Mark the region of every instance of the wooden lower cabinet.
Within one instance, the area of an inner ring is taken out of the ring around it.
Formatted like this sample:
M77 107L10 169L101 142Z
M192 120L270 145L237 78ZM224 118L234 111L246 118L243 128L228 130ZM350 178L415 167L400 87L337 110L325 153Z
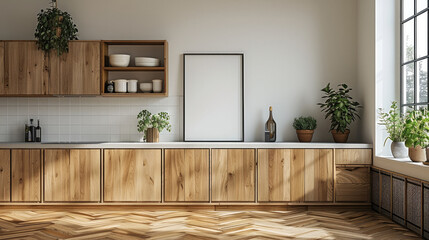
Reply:
M20 150L22 149L13 149L11 152L11 163L12 185L11 198L12 202L37 202L41 201L41 150L37 149L36 150L30 149Z
M350 166L336 166L336 175L335 198L336 202L370 202L370 167Z
M104 201L109 202L161 202L161 149L109 149L104 151Z
M211 184L212 194L212 201L217 202L251 202L255 201L255 149L212 149L212 180Z
M333 157L331 149L258 149L258 201L265 202L297 202L310 201L325 202L332 201L333 197Z
M47 202L96 202L100 201L100 166L101 162L99 149L49 149L44 151L44 200Z
M10 162L11 164L10 155L10 150L8 149L6 150L0 150L0 202L9 202L10 200L10 173L11 169Z
M371 165L372 163L372 149L335 149L335 162L336 164L347 165L360 164Z
M165 201L174 202L209 202L209 149L165 149L165 156Z

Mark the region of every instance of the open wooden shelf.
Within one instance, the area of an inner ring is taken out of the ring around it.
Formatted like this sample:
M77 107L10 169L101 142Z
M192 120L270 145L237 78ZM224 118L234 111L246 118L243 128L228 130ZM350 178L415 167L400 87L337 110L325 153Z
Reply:
M165 40L105 40L101 42L101 68L102 72L101 79L101 95L108 97L168 97L168 42ZM131 93L105 93L105 85L107 81L122 78L126 79L131 76L129 75L137 73L139 77L132 77L139 81L137 87L139 92L140 91L139 84L143 82L151 82L152 79L163 79L163 89L162 93L141 93L143 92ZM161 62L161 67L139 67L131 65L130 67L112 67L107 65L108 56L113 53L122 53L132 55L131 63L133 63L135 56L143 56L160 58ZM109 79L109 73L113 74ZM132 73L124 73L126 72L134 72ZM154 77L154 73L157 77Z
M107 97L165 97L169 95L166 93L141 93L137 92L139 93L102 93L102 96Z
M165 67L104 67L103 69L106 71L165 71Z

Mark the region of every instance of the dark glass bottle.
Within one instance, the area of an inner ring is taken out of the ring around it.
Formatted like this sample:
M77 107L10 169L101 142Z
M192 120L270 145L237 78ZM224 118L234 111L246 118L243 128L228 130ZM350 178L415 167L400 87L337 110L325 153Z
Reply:
M35 129L35 141L37 142L41 142L41 131L40 122L38 119L37 123L37 127Z
M272 108L271 105L269 109L270 113L269 117L265 125L265 141L268 142L275 142L276 140L276 123L273 118L272 113Z
M33 142L37 141L34 139L36 139L35 134L35 126L33 124L33 119L30 119L30 124L29 128L31 133L31 141L29 142Z

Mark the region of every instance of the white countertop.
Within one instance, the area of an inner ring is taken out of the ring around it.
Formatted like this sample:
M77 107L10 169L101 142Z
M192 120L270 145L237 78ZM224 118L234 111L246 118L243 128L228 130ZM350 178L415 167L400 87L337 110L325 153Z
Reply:
M117 148L332 148L372 148L372 144L358 143L323 143L313 142L309 143L291 142L278 142L274 143L260 142L167 142L153 143L131 142L98 142L90 143L92 142L76 143L36 143L14 142L5 142L0 144L0 148L74 148L98 148L102 149Z

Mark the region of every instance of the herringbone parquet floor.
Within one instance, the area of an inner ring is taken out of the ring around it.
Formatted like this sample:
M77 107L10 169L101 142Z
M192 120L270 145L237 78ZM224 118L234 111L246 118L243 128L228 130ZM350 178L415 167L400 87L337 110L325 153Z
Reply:
M0 239L92 239L202 239L359 239L419 239L416 235L376 213L369 210L337 210L315 211L296 210L286 211L252 211L230 210L216 211L206 210L176 211L161 210L157 211L137 210L96 210L92 209L52 210L39 209L35 210L20 209L12 210L0 209Z

